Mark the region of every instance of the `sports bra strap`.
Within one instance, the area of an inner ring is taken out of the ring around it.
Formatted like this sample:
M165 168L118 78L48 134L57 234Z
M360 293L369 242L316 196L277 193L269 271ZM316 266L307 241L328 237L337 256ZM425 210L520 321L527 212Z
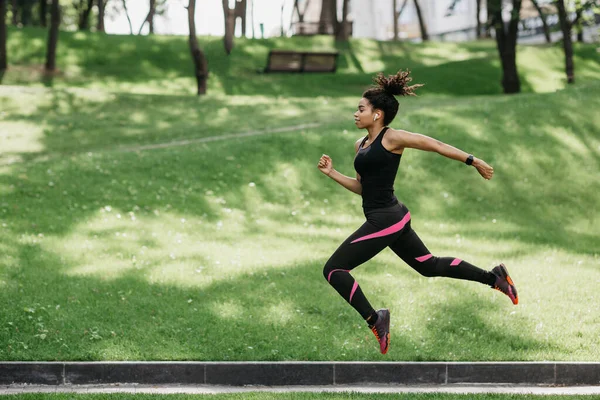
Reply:
M378 134L377 140L378 138L381 142L383 138L383 137L387 131L388 129L387 125L386 128L385 126L379 135Z
M359 149L362 149L364 144L368 138L368 134L367 136L365 136L361 143L360 142Z

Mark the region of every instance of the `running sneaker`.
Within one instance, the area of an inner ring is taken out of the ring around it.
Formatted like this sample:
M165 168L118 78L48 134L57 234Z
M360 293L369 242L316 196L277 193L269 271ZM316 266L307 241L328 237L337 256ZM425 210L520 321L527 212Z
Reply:
M376 337L380 345L380 351L382 354L386 354L389 348L390 336L389 328L390 324L390 313L388 309L381 309L376 311L378 315L378 318L374 325L369 325L369 327L372 331Z
M500 264L492 269L492 273L496 276L496 280L492 288L497 290L505 294L510 298L514 305L518 305L518 297L517 290L504 264Z

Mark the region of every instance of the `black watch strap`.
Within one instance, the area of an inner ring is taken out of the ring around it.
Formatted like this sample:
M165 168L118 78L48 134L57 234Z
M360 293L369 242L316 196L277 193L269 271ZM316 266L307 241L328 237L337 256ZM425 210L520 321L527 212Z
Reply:
M474 158L472 154L469 154L465 162L468 165L472 165Z

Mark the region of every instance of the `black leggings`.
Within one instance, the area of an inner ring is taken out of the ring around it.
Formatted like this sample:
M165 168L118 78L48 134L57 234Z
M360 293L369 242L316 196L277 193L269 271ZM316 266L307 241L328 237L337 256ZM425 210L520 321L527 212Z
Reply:
M367 221L341 244L325 265L323 272L325 278L346 301L351 305L366 319L375 311L364 295L358 284L349 272L355 268L373 257L388 246L405 262L411 267L424 276L428 277L441 276L474 281L489 285L493 284L495 277L492 273L479 268L460 259L449 257L436 257L432 255L411 227L410 213L404 204L400 203L390 207L372 210L365 212Z

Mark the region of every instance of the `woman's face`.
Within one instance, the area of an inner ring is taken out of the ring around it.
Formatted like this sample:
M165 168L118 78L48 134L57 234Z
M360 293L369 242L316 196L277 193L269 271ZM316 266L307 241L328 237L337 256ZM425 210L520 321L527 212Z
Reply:
M377 119L381 118L381 111L374 111L369 101L365 98L361 98L358 105L357 111L354 113L355 125L360 129L368 128L370 126L374 123L374 119L377 115Z

